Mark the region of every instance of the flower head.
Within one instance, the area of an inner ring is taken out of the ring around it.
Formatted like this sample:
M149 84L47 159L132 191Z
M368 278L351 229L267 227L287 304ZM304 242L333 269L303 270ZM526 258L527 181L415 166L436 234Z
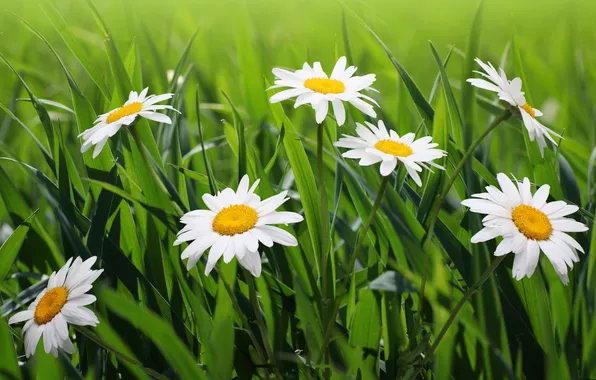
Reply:
M378 128L367 121L365 126L357 122L357 137L345 135L333 144L338 147L349 148L342 156L348 158L360 159L360 166L367 166L381 162L380 173L384 176L391 174L398 164L403 164L409 174L419 187L423 184L418 172L422 172L422 168L430 169L427 164L443 170L445 169L432 161L447 155L445 151L434 148L439 145L431 142L433 137L428 136L415 140L415 133L408 133L400 137L394 130L387 130L383 121L378 121Z
M274 103L296 97L295 108L308 103L316 110L316 123L321 124L327 116L330 102L331 103L338 125L344 125L346 118L346 113L343 102L348 102L361 111L371 117L377 117L373 106L365 101L378 105L376 101L370 97L359 92L363 90L374 90L370 87L375 81L377 77L373 74L361 76L353 76L357 69L354 65L346 68L347 61L345 57L341 57L337 62L330 77L323 71L320 62L315 62L312 68L308 63L304 63L303 68L294 72L274 67L272 71L277 78L271 88L289 87L291 88L277 93L270 98L270 102Z
M177 112L172 106L166 105L157 105L161 102L172 98L174 94L151 95L147 96L148 88L146 88L139 94L133 91L129 94L129 100L121 107L99 116L94 123L93 127L86 130L78 136L84 140L81 149L81 153L85 152L95 145L93 153L94 158L98 156L110 137L114 136L122 127L130 125L139 117L143 117L160 123L171 124L172 120L167 115L159 113L160 110L173 110Z
M493 239L498 236L503 237L494 254L500 256L511 252L515 253L512 275L518 280L526 276L531 277L537 266L541 249L550 261L563 283L568 284L567 266L573 268L573 263L579 261L577 251L584 252L583 248L577 241L566 233L571 232L583 232L589 230L585 225L567 217L578 210L578 206L568 205L562 201L547 202L550 186L544 184L532 195L528 178L515 184L502 172L496 176L501 189L491 186L486 187L487 193L473 194L473 198L464 200L462 204L474 212L488 215L483 220L484 228L472 237L471 242L478 243Z
M467 80L471 84L476 87L498 93L500 99L516 109L521 117L529 135L531 141L537 140L542 156L544 156L544 148L547 146L545 137L555 145L557 144L553 137L561 138L562 137L539 122L536 118L543 115L541 111L529 105L526 100L525 93L521 91L522 85L521 79L517 77L509 81L504 71L501 69L497 71L489 61L487 65L476 57L476 61L485 72L475 71L489 81L478 78L471 78Z
M27 310L17 313L9 320L10 324L26 321L22 330L26 356L30 357L35 351L39 340L43 336L44 349L46 353L51 353L57 358L59 348L72 354L76 351L68 335L68 324L83 326L96 326L99 322L94 313L85 307L95 301L96 297L86 293L92 288L92 284L104 270L90 270L97 258L92 257L84 261L78 256L73 263L72 258L57 272L52 273L49 278L47 286L30 305Z
M236 256L241 265L251 272L255 277L259 277L261 273L261 259L258 251L259 242L270 248L275 243L287 246L297 246L297 239L288 232L271 224L285 224L301 222L304 217L294 212L279 212L275 210L288 200L286 190L263 201L254 192L260 180L256 180L249 189L249 179L246 174L241 180L236 191L226 188L215 196L208 194L203 195L203 199L209 210L196 210L185 214L180 220L186 226L179 232L174 245L192 241L182 253L181 258L188 259L187 266L189 270L196 264L206 250L210 248L209 254L205 271L205 275L209 274L219 259L223 256L224 262L228 263Z

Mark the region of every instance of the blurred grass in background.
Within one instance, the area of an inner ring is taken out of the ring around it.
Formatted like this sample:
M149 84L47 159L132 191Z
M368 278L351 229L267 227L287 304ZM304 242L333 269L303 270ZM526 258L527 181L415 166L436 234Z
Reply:
M116 374L143 376L204 373L203 369L175 361L176 355L205 364L212 378L266 376L219 280L180 268L179 249L171 246L173 234L158 213L124 200L128 194L167 211L166 220L174 213L170 201L144 187L147 177L132 170L145 164L129 150L124 129L111 145L120 160L117 180L89 169L81 159L76 118L68 111L48 105L54 128L63 134L64 148L72 159L67 178L53 173L32 137L2 110L0 114L0 153L37 168L56 184L61 199L17 164L3 160L0 220L15 227L38 207L35 241L30 235L11 273L48 273L83 248L121 261L105 260L107 282L118 291L101 290L97 307L102 321L96 332L77 331L78 356L55 363L43 358L36 369L111 378ZM277 156L261 191L272 193L278 184L297 191L284 150L275 157L278 134L265 90L264 78L272 82L271 67L299 68L303 62L321 61L328 72L339 56L350 53L360 73L376 73L383 120L401 133L417 130L423 118L380 44L338 1L263 1L103 0L94 2L124 61L136 91L148 85L152 94L170 90L167 72L176 68L193 33L199 29L181 73L187 77L183 88L177 88L176 106L183 112L172 127L150 125L167 175L187 207L200 205L200 195L209 191L204 162L195 148L198 144L195 87L199 85L202 125L215 178L225 184L236 184L239 124L222 92L228 94L246 127L250 159L257 173ZM357 13L380 37L429 99L439 71L428 43L430 39L443 58L454 48L446 70L458 103L472 57L465 55L470 38L478 38L478 56L497 65L502 61L510 77L522 76L532 105L543 110L545 124L566 137L556 154L548 151L545 163L531 163L520 121L512 120L500 126L479 152L473 177L456 183L459 197L480 187L478 178L491 183L498 171L550 182L553 196L583 206L583 216L591 222L594 202L591 154L595 144L596 86L596 1L486 0L473 28L478 3L470 0L347 1L345 5ZM424 327L418 326L412 318L419 306L416 294L408 285L389 293L367 288L372 280L392 268L417 287L426 263L419 243L425 227L420 205L432 199L432 191L399 184L391 193L374 227L375 233L354 274L354 287L343 299L332 357L336 366L348 373L391 378L411 370L410 364L425 347L428 331L436 332L463 291L488 264L491 245L470 247L469 238L479 227L477 216L465 217L454 196L442 215L432 256ZM533 278L513 283L505 266L461 315L463 330L453 326L438 350L434 367L423 375L438 378L588 378L596 376L596 325L594 321L596 256L582 255L569 287L563 287L547 261ZM51 0L104 84L104 94L61 38L44 11L49 1L0 1L0 52L18 70L37 97L73 107L68 80L53 52L12 13L26 20L50 42L97 115L118 106L119 82L106 52L105 37L86 0ZM320 302L317 261L306 224L296 227L300 248L267 250L266 274L257 282L272 344L288 377L313 377L323 328L316 315ZM327 192L339 206L334 232L334 280L353 275L341 268L353 245L358 218L367 213L380 181L377 171L348 164L337 174L336 153L327 141ZM455 128L453 104L446 105L439 86L431 103L439 117L423 126L428 135L448 127L460 149L463 134L481 132L494 115L487 94L479 92L471 105L459 104L466 115L466 130ZM6 65L0 65L0 103L12 112L48 147L46 132L30 102L22 85ZM316 126L311 108L284 106L310 158L314 157ZM109 220L98 235L87 234L89 224L101 217L100 194L107 194L106 186L92 185L78 177L102 179L125 189L108 208ZM0 289L7 300L36 283L28 278L7 280ZM235 293L252 323L254 316L241 275ZM92 247L88 239L106 235L122 249ZM328 133L350 133L361 116L353 112L346 127ZM184 355L167 344L177 336L189 351ZM299 212L303 206L295 193L286 207ZM233 286L235 269L223 266L223 274ZM200 172L183 176L168 163ZM128 257L139 272L124 273ZM48 148L56 163L63 147ZM150 320L146 308L159 315L161 321ZM587 233L579 241L588 249L590 238ZM129 203L135 205L134 212L124 210ZM137 280L143 290L135 294ZM344 16L349 42L343 29ZM25 370L35 373L32 363Z
M180 54L192 33L199 27L200 32L190 53L194 66L193 77L218 90L223 90L244 108L260 112L250 115L264 117L266 98L261 91L263 75L271 79L270 69L277 66L296 67L306 60L320 60L326 68L333 64L337 50L342 48L342 7L340 2L310 0L290 2L256 0L252 1L130 1L104 0L96 4L123 55L134 39L143 60L143 81L154 91L164 91L165 70L174 69ZM507 45L515 35L526 68L525 73L536 107L551 110L556 118L548 123L581 141L593 142L595 137L592 118L593 108L589 100L596 96L594 87L595 71L590 63L596 60L593 16L596 12L596 4L590 0L541 1L489 0L484 3L479 32L479 52L482 58L498 64ZM456 80L455 91L460 87L464 53L477 3L468 0L376 1L349 1L345 3L360 15L379 35L425 93L429 93L436 76L436 65L428 47L428 39L444 54L451 45L456 49L447 73ZM97 89L64 44L35 0L25 0L17 2L2 1L2 8L8 11L0 13L0 26L4 34L0 40L3 54L25 75L38 97L59 101L70 97L68 87L58 63L44 44L26 29L10 12L24 18L42 32L57 49L87 97L93 98ZM379 77L376 86L383 94L383 111L396 121L399 96L397 74L374 39L354 18L347 16L355 64L363 71L375 72ZM103 46L103 38L84 0L60 0L54 4L80 41L99 72L105 76L109 69ZM7 105L14 100L14 79L4 67L0 101ZM508 149L503 171L513 170L522 151ZM253 52L248 63L241 58L245 52ZM159 64L152 58L155 51L159 56ZM31 111L27 104L18 107ZM498 146L492 153L501 154ZM246 72L249 67L259 71Z

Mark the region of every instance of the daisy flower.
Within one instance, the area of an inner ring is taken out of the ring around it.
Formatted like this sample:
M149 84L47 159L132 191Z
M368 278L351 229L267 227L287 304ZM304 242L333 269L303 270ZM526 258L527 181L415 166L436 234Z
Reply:
M501 190L493 186L486 186L487 193L474 194L472 199L466 199L461 203L473 212L487 215L483 220L484 228L472 237L471 242L478 243L490 240L499 236L503 238L494 252L495 256L501 256L511 252L515 253L512 274L517 281L526 276L531 277L537 267L540 251L544 252L564 284L568 284L567 266L572 269L574 263L579 261L577 251L584 252L582 246L567 233L572 232L583 232L589 230L585 225L567 217L565 217L579 210L578 206L568 205L562 201L547 202L550 189L550 185L543 185L532 195L528 178L516 184L503 173L499 173L497 177Z
M380 169L381 176L389 176L398 164L403 164L410 176L419 187L423 184L418 172L422 172L422 168L430 169L428 165L444 170L442 166L435 164L433 160L446 156L447 152L434 148L439 145L431 142L432 137L428 136L415 140L415 133L408 133L400 137L394 130L388 131L383 121L378 121L378 128L367 121L365 126L357 122L356 132L358 137L343 135L334 145L338 147L351 149L341 155L346 158L360 159L360 166L368 166L381 162Z
M72 258L57 272L53 272L49 278L47 286L30 305L27 310L17 313L9 320L9 324L26 321L22 331L24 338L25 356L30 357L34 352L42 335L45 353L50 353L57 357L59 347L71 355L76 351L69 337L68 330L68 324L83 326L96 326L99 322L94 313L85 306L95 302L96 297L86 293L92 288L92 284L104 270L91 270L92 265L96 262L97 257L92 257L84 261L78 256L73 263Z
M270 102L274 103L296 97L295 108L308 103L316 110L316 123L321 124L327 116L330 102L336 119L339 126L344 125L346 118L346 112L343 102L348 102L366 115L375 118L376 114L371 104L379 105L372 97L359 93L363 90L375 90L369 87L376 81L376 76L372 74L361 76L353 76L357 69L354 65L346 68L346 57L341 57L337 62L330 77L323 71L320 62L315 62L312 68L308 63L304 63L303 68L294 72L278 68L274 68L272 72L276 77L274 84L270 89L284 87L290 88L277 93L270 98Z
M259 252L259 242L270 248L275 243L287 246L294 246L298 244L296 238L288 232L271 224L285 224L301 222L304 217L294 212L279 212L275 210L288 200L287 190L262 201L254 192L260 180L256 180L249 189L249 179L246 174L240 181L237 191L227 188L216 195L205 194L202 198L208 209L191 211L182 216L181 221L185 226L178 234L174 245L179 245L185 242L192 241L181 255L181 259L188 259L187 266L188 271L194 267L205 251L210 248L204 275L209 274L219 259L223 256L224 263L228 263L235 257L239 260L240 264L252 273L255 277L259 277L261 273L261 258Z
M100 115L94 123L93 127L88 129L79 135L84 140L80 151L83 153L87 151L94 145L93 158L98 156L110 137L114 135L120 130L122 126L130 126L139 116L144 118L166 124L171 124L172 120L167 115L159 113L160 110L173 110L177 112L172 106L166 105L158 105L157 103L173 98L173 94L151 95L147 96L148 88L146 88L139 94L134 91L130 92L128 101L121 107L107 113Z
M537 140L542 156L544 156L544 148L547 146L545 137L549 140L556 146L557 144L553 137L561 138L562 137L539 122L536 118L544 115L541 111L529 105L526 100L524 94L521 90L522 84L521 78L517 77L509 81L504 71L501 69L497 71L489 61L487 65L476 57L476 61L485 72L475 71L489 81L478 78L471 78L466 80L473 85L473 86L490 91L496 92L501 100L504 101L514 108L519 113L528 132L531 141Z

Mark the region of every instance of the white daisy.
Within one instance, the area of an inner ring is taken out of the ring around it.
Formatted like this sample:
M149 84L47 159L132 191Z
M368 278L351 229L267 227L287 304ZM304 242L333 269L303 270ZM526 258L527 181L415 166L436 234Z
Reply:
M179 245L185 242L192 241L182 253L181 258L188 259L187 266L188 271L195 265L206 250L210 248L209 254L205 271L205 275L209 274L221 256L227 264L236 256L241 264L256 277L261 275L261 259L258 250L260 242L270 248L275 242L287 246L294 246L298 244L296 239L291 233L270 224L285 224L301 222L304 217L294 212L279 212L275 210L289 199L285 191L262 201L254 192L260 180L256 180L249 189L249 179L246 174L240 181L237 191L227 188L215 196L208 194L203 195L202 199L209 209L192 211L184 215L180 220L186 226L179 232L174 245Z
M310 104L315 110L317 123L322 124L328 112L329 104L331 102L338 125L344 125L346 118L346 113L343 102L348 102L362 112L374 118L376 114L372 105L364 101L365 100L378 106L377 102L369 96L359 93L363 90L375 90L369 87L376 81L376 76L372 74L361 76L353 76L357 69L354 65L346 68L346 57L341 57L337 62L329 78L323 70L319 62L314 62L312 69L308 63L304 63L303 68L294 72L278 68L271 70L277 79L271 88L292 87L277 93L270 98L270 102L274 103L296 97L295 108L305 104Z
M476 57L476 62L480 65L485 72L475 71L490 81L473 77L466 80L476 87L498 93L499 98L515 108L521 117L529 135L531 141L537 140L542 156L544 156L544 149L546 146L545 136L556 146L557 144L553 137L561 138L561 136L539 122L536 118L544 115L541 111L531 106L527 103L524 94L521 90L522 84L521 78L517 77L509 81L505 73L502 69L496 70L490 62L486 64Z
M92 257L84 261L78 256L72 263L72 258L57 272L53 272L49 278L47 286L30 305L27 310L18 313L8 320L10 324L26 321L22 331L24 338L25 356L30 357L35 351L39 340L43 336L44 349L46 353L50 353L57 357L59 347L71 355L76 351L69 337L68 324L83 326L96 326L99 322L94 313L85 306L95 302L96 297L86 293L92 288L92 284L104 270L91 270L92 265L96 262L97 257Z
M358 122L356 130L358 137L344 135L334 145L338 147L349 148L342 156L348 158L360 159L360 166L367 166L381 162L380 171L381 175L389 176L399 163L404 165L408 173L418 186L423 185L418 172L422 172L422 168L430 169L426 164L443 170L445 168L431 161L447 155L445 151L438 149L433 149L439 145L431 142L433 137L428 136L415 140L415 133L407 133L401 137L393 130L388 131L383 121L378 120L378 128L366 121L366 127Z
M173 110L177 112L172 106L166 105L157 105L157 103L173 98L173 94L151 95L147 96L148 88L146 88L139 94L134 91L130 92L128 101L121 107L107 113L100 115L94 123L93 127L86 130L78 136L83 138L83 143L81 149L81 153L85 152L95 145L93 156L94 158L98 156L110 137L116 134L122 127L131 125L139 116L151 120L166 124L171 124L172 120L167 115L156 112L163 110Z
M568 284L567 266L573 268L573 263L580 261L576 251L585 252L580 244L566 233L571 232L583 232L589 230L585 225L565 217L579 210L578 206L568 205L562 201L547 202L550 186L542 185L532 197L529 178L515 184L504 173L499 173L497 177L501 190L493 186L486 186L487 193L474 194L472 199L466 199L461 203L473 212L487 214L483 221L484 228L472 237L471 242L478 243L493 239L498 236L504 237L494 252L495 256L501 256L511 252L515 253L512 275L518 281L525 276L531 277L537 267L540 249L546 254L563 283Z

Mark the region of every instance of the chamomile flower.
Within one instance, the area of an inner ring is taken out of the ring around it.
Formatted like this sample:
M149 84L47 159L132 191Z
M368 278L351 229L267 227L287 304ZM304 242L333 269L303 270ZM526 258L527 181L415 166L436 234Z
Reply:
M532 195L528 177L516 184L503 173L499 173L497 177L501 190L493 186L486 186L487 193L473 194L473 198L464 200L462 204L474 212L488 215L483 220L484 228L472 237L471 242L476 243L484 242L499 237L503 238L494 252L494 256L501 256L511 252L515 253L512 274L517 281L526 276L531 277L537 266L541 249L551 262L556 272L564 284L568 284L567 267L572 268L574 263L579 261L577 251L584 252L582 246L567 233L572 232L583 232L589 230L584 224L565 217L579 210L578 206L568 205L562 201L547 202L550 189L549 185L543 185Z
M159 103L172 98L174 94L151 95L147 96L148 88L146 88L139 94L134 91L130 92L128 101L121 107L99 116L94 123L94 126L81 133L78 137L82 137L83 141L81 152L85 152L95 145L93 153L93 158L98 156L110 137L114 135L124 126L130 126L139 116L144 118L166 124L171 124L172 120L167 115L157 112L163 110L173 110L177 112L172 106L166 105L157 105Z
M369 166L380 162L380 173L384 176L389 176L398 164L403 164L408 173L418 186L423 185L419 173L423 168L430 169L427 165L443 170L445 169L432 161L445 156L447 152L435 148L439 145L431 142L433 137L428 136L415 140L415 133L408 133L400 137L394 130L387 130L383 121L378 121L378 127L368 122L364 125L357 123L356 133L358 137L345 135L336 142L334 146L351 149L341 155L346 158L360 159L360 166Z
M561 136L539 122L536 118L543 115L541 111L533 107L528 104L524 95L525 93L521 91L522 85L521 79L517 77L509 81L505 73L501 68L498 72L489 61L487 65L476 57L476 61L485 72L475 71L489 81L478 78L471 78L467 80L471 84L476 87L497 93L500 99L507 103L519 113L528 132L531 141L537 140L542 156L544 156L544 148L547 146L545 137L549 140L556 146L557 144L553 137L561 138Z
M321 124L327 116L330 102L336 119L339 126L344 125L346 118L346 112L343 102L348 102L365 114L373 118L377 116L370 102L378 106L376 101L370 97L360 92L364 90L375 90L369 87L376 81L376 76L372 74L361 76L353 76L358 68L351 66L346 68L347 61L345 57L341 57L337 62L330 77L323 71L320 62L315 62L312 68L308 63L304 63L303 68L294 72L274 67L272 71L277 78L271 88L290 87L290 88L277 93L270 98L270 102L274 103L296 97L295 108L305 104L310 104L315 110L317 123Z
M283 191L275 196L263 200L254 192L260 180L256 180L249 189L249 179L246 174L241 180L236 191L227 188L216 195L205 194L202 198L209 210L197 210L189 212L182 216L181 221L185 226L178 234L174 245L179 245L185 242L192 241L181 255L181 259L188 259L187 266L188 271L194 267L205 251L210 248L204 275L209 274L219 259L223 256L224 263L228 263L235 257L239 260L240 264L258 278L261 273L261 258L259 252L259 242L268 247L276 243L287 246L294 246L298 244L296 238L288 232L271 224L285 224L301 222L304 217L294 212L277 211L275 210L288 200L287 191Z
M58 347L71 354L76 351L69 337L68 324L83 326L96 326L99 322L94 313L85 307L96 301L96 297L86 293L92 288L92 284L104 270L90 270L97 258L92 257L84 261L78 256L73 263L72 258L57 272L52 273L48 280L47 288L42 291L30 305L27 310L17 313L9 320L10 324L26 321L22 331L24 338L25 355L29 357L34 354L39 341L43 335L44 351L58 357Z

